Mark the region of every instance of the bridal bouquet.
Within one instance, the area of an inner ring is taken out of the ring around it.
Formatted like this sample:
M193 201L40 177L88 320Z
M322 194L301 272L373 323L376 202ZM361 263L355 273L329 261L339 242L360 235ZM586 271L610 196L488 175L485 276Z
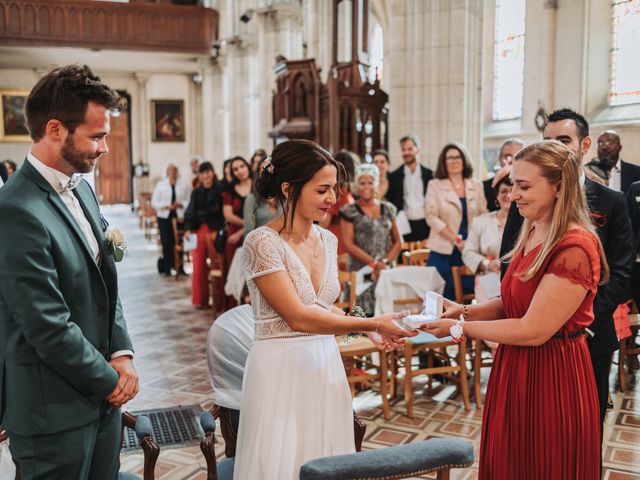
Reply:
M362 333L356 332L351 332L344 335L343 344L348 345L357 338L364 335ZM362 318L366 318L367 316L364 310L356 304L349 314L350 315L356 317Z
M105 233L105 236L107 243L108 248L113 257L115 262L119 262L123 260L124 254L127 248L124 235L119 229L115 228L108 228Z

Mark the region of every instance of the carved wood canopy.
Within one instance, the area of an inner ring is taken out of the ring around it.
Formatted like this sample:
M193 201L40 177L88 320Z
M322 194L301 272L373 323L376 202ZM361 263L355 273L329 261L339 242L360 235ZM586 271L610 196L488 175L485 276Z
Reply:
M362 13L368 11L368 0L351 0L351 27L351 60L338 63L338 6L343 0L334 0L333 64L326 83L322 83L315 59L288 61L281 57L275 68L277 74L276 89L273 99L273 128L269 135L275 138L301 138L313 140L334 153L342 149L351 150L362 156L377 149L388 147L388 96L381 88L378 80L371 84L367 79L366 74L369 66L359 60L361 50L359 46L361 42L366 45L366 41L358 37L359 32L365 38L367 34L367 16Z

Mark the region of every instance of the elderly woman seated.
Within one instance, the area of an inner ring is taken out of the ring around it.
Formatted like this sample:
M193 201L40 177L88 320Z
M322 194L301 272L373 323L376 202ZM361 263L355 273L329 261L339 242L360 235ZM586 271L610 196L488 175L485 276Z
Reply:
M399 254L401 246L401 239L395 222L396 210L394 205L385 201L381 201L376 198L379 181L379 171L376 166L369 164L362 164L355 169L355 184L358 200L354 203L343 206L340 210L342 237L343 242L349 255L348 270L354 271L368 265L372 270L371 276L372 284L356 299L368 315L373 315L375 302L374 294L378 277L381 270L387 268Z

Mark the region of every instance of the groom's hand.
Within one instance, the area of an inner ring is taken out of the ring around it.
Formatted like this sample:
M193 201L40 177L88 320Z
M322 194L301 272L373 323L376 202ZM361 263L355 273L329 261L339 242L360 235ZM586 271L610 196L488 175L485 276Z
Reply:
M138 376L132 362L131 358L125 355L113 359L108 363L115 369L119 376L118 382L114 390L106 399L109 403L115 407L119 407L135 397L139 390Z

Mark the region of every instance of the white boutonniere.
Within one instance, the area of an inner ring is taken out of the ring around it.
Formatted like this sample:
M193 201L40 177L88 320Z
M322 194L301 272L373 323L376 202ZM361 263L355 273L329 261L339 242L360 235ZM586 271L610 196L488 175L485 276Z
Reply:
M124 234L120 230L116 228L108 228L105 232L105 236L109 250L113 257L115 262L119 262L123 260L124 254L127 247L125 240Z

